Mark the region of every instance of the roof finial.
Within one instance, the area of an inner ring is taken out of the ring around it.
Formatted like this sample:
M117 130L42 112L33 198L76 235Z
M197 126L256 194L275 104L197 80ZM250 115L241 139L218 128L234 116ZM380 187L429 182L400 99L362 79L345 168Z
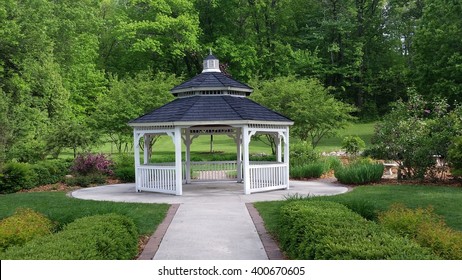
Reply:
M212 52L211 48L209 48L209 55L213 55Z

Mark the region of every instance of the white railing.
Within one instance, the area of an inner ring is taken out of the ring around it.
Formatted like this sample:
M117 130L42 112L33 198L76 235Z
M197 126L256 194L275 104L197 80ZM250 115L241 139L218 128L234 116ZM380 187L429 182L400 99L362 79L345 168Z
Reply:
M148 191L165 193L172 194L176 194L176 184L175 175L176 173L175 166L155 165L144 165L137 168L139 181L137 188L141 191Z
M190 162L190 170L191 180L198 181L212 181L233 180L237 179L237 161L204 161L202 162ZM183 163L183 170L186 170L185 163ZM186 173L183 174L183 179L186 179Z
M272 190L279 189L284 189L288 187L287 164L283 163L271 164L262 164L253 164L249 166L250 188L250 193L259 192Z

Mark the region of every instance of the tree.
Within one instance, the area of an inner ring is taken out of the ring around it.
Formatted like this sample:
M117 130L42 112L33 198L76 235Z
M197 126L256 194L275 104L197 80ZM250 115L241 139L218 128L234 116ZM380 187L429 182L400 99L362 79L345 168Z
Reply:
M429 99L436 97L442 97L447 98L450 104L454 104L462 100L462 37L460 33L462 29L462 1L438 0L427 0L424 8L421 23L417 29L414 41L415 55L414 59L415 67L415 81L418 92Z
M168 91L175 86L179 81L172 75L161 73L154 76L147 72L141 72L133 78L126 77L120 80L116 77L110 78L110 88L108 94L98 100L98 105L92 117L95 122L94 125L101 133L107 134L115 145L118 151L121 152L125 143L126 147L132 141L132 129L126 124L131 120L159 107L165 104L174 98Z
M350 114L355 111L353 107L340 101L336 100L333 96L329 94L327 89L322 86L320 82L314 79L302 79L291 76L286 77L281 77L268 81L264 81L254 85L255 91L251 96L252 99L290 118L294 121L293 133L303 141L309 140L314 149L322 138L329 136L334 135L336 130L343 128L354 119Z
M435 165L435 155L446 160L448 153L448 149L454 138L462 134L462 130L461 107L457 107L456 110L450 111L447 102L441 99L431 102L425 101L422 96L412 93L408 102L399 101L394 105L393 109L376 127L372 142L375 146L371 149L375 152L375 157L393 160L399 164L399 179L412 179L414 178L423 179L429 174L435 177L437 174L434 169Z

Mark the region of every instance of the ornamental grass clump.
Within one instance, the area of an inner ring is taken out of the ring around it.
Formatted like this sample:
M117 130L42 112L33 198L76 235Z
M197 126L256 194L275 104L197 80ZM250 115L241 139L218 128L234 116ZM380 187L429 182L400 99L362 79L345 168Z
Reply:
M384 169L383 164L379 163L368 163L360 162L344 166L337 167L334 172L334 176L336 177L339 182L346 184L365 184L372 183L380 181L383 175Z

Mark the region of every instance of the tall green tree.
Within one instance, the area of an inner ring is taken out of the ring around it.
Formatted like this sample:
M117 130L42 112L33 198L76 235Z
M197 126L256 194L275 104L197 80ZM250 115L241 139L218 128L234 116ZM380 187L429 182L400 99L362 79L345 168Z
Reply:
M414 59L415 67L415 81L418 92L428 98L441 97L447 98L450 103L453 104L462 100L462 37L461 33L462 27L462 2L450 0L426 0L421 23L417 29L414 41L415 55Z
M254 84L255 90L251 97L256 101L288 117L294 121L293 134L303 141L309 141L314 149L317 146L320 140L325 137L334 135L336 130L343 128L354 119L350 114L355 111L352 106L337 100L328 91L320 82L314 79L300 79L292 76L280 77L270 81L264 81L259 84Z
M165 104L174 98L168 91L178 83L178 79L175 76L162 73L154 75L148 72L140 72L133 78L127 77L120 80L116 77L111 78L110 83L110 89L107 95L99 99L97 107L92 117L95 126L100 132L109 136L111 140L116 146L117 149L120 153L124 147L132 143L132 129L126 124L131 120L159 107Z

